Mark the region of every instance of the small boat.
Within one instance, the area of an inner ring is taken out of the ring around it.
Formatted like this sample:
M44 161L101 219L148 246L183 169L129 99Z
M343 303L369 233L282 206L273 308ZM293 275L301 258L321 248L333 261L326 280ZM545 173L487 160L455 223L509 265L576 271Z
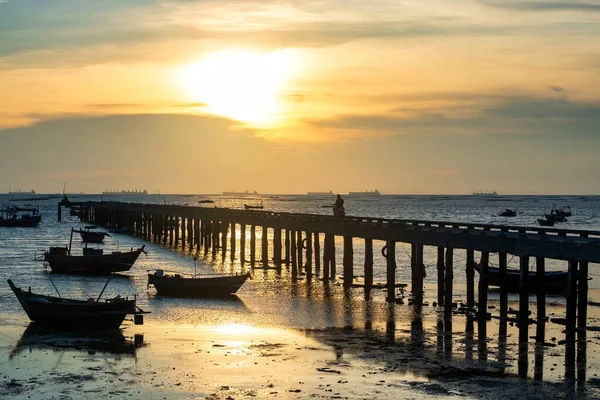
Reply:
M244 208L247 210L252 209L263 209L264 207L262 203L262 202L259 204L254 205L248 204L244 204Z
M506 217L516 217L517 214L517 210L515 209L510 209L508 208L499 213L499 216Z
M571 206L564 206L560 208L557 208L553 207L551 211L551 214L560 217L568 217L572 215L572 213L570 207Z
M113 233L126 233L128 232L128 228L124 227L116 227L108 230L110 231L108 232Z
M52 272L59 273L75 274L94 275L107 275L111 273L129 271L141 253L144 252L145 245L135 250L132 248L127 252L114 251L108 254L104 254L103 250L89 247L84 247L82 255L71 255L71 248L74 229L72 229L69 247L52 247L45 252L42 260L51 268Z
M567 289L567 283L568 271L551 271L549 272L545 272L542 284L546 292L558 294L565 293ZM506 290L509 292L519 292L520 284L520 271L515 269L507 269L506 284ZM489 286L501 287L501 276L499 268L493 267L488 267L487 278ZM529 291L533 293L537 291L538 284L537 273L534 271L530 271L528 275L528 283ZM480 265L475 263L474 267L477 272L480 272Z
M38 324L62 328L95 329L118 329L127 314L138 315L144 313L136 308L136 300L123 299L119 296L112 299L99 300L102 294L97 299L77 300L57 297L32 293L30 288L26 292L17 286L9 279L7 282L30 319ZM140 320L136 318L136 322Z
M37 208L8 207L0 209L0 227L37 227L41 222L42 218ZM26 212L28 214L18 214Z
M559 215L553 212L550 213L552 214L544 214L545 219L549 221L558 222L566 222L567 220L565 216L563 215Z
M108 236L110 237L110 234L105 232L99 231L93 231L93 229L97 229L97 226L90 225L88 226L84 226L84 230L74 230L74 232L80 233L83 242L90 243L102 243L105 237Z
M538 218L537 220L539 224L539 225L544 226L554 226L555 221L554 220L550 220L542 218Z
M198 203L201 204L210 204L214 203L214 201L209 199L202 199L204 200L199 200Z
M180 274L165 274L163 270L158 269L153 273L148 273L148 285L153 285L157 291L157 294L162 295L181 297L219 297L228 296L236 293L250 275L249 273L238 275L200 276L195 275L190 277L185 277Z

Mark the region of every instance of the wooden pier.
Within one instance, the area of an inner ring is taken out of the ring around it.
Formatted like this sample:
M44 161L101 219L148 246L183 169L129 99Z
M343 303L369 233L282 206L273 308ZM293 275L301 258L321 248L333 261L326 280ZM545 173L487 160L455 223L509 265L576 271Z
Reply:
M233 261L238 243L242 255L239 261L243 267L246 262L246 236L250 230L249 264L251 268L290 268L293 281L301 273L311 282L317 275L325 284L336 277L335 236L343 237L343 287L350 288L354 283L354 238L364 239L364 286L366 291L373 287L373 265L374 239L385 243L381 251L386 260L387 301L394 302L396 295L396 268L410 268L412 304L419 307L423 304L423 255L425 246L437 247L437 302L444 310L444 329L451 331L453 310L457 307L453 302L454 254L465 252L466 306L479 321L479 334L485 336L488 305L488 284L486 277L490 254L497 253L501 279L506 279L507 255L520 259L520 304L517 316L521 342L527 343L529 319L529 297L527 281L530 263L535 262L538 279L544 275L546 259L564 260L569 273L566 291L566 342L585 341L587 312L588 263L600 263L600 232L549 228L360 217L337 217L325 215L167 205L108 202L85 202L73 204L79 208L81 220L111 228L124 227L135 236L192 252L216 255L219 249L225 261L228 246ZM536 343L544 343L545 293L541 289L537 294L537 315ZM397 265L396 243L408 243L411 247L411 265ZM508 310L507 291L500 288L500 316L506 318ZM475 301L475 251L480 253L478 288L478 302ZM257 226L261 235L260 259L257 259ZM59 202L59 218L61 218L61 206ZM271 247L267 241L272 236ZM273 254L267 254L270 246Z

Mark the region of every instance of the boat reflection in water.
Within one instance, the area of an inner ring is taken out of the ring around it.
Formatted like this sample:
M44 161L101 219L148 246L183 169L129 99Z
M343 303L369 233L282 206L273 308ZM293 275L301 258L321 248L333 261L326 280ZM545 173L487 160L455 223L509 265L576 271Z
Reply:
M96 352L113 354L128 355L135 355L136 349L142 346L144 341L143 335L136 334L134 337L126 337L121 330L102 330L68 331L52 329L36 323L32 322L27 327L11 351L9 357L10 360L24 351L43 350L71 350L84 351L90 353Z

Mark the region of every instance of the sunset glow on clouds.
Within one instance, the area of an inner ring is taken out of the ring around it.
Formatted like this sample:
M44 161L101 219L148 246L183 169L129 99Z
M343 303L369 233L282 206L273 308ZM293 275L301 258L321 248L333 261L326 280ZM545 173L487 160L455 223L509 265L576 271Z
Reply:
M384 193L468 193L488 186L504 193L599 193L598 166L591 160L599 148L600 2L520 1L470 1L451 4L443 1L371 2L308 1L304 2L232 1L9 1L0 3L0 165L0 185L18 181L39 191L54 191L69 164L55 165L41 149L30 171L14 153L18 146L37 146L32 139L43 132L53 151L81 152L103 137L126 142L146 136L146 155L169 148L169 158L185 163L187 172L219 166L222 179L199 183L182 176L180 181L165 179L162 192L218 192L232 188L237 179L260 191L301 193L319 186L342 191L350 187L378 187ZM116 168L144 171L138 175L117 177L101 173L82 174L72 185L94 193L113 186L157 187L152 181L170 172L137 154L111 160ZM235 163L180 156L177 142L224 150ZM311 180L283 173L285 163L292 160L310 170ZM251 147L256 158L268 161L239 170ZM157 118L162 122L143 133L136 130ZM115 137L114 121L121 121L120 136ZM75 141L64 137L66 131L80 137ZM131 162L146 165L145 170L130 166ZM199 132L201 126L211 126L212 132ZM45 178L35 170L44 164ZM338 169L349 173L341 174L326 172Z

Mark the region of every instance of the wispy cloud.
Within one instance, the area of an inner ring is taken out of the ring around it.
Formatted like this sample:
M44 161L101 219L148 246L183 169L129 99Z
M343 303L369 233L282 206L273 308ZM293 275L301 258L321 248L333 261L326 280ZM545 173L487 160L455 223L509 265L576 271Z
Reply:
M600 4L596 2L561 1L514 1L492 0L479 0L481 3L492 6L511 10L526 11L583 11L588 12L590 11L595 12L600 11Z

